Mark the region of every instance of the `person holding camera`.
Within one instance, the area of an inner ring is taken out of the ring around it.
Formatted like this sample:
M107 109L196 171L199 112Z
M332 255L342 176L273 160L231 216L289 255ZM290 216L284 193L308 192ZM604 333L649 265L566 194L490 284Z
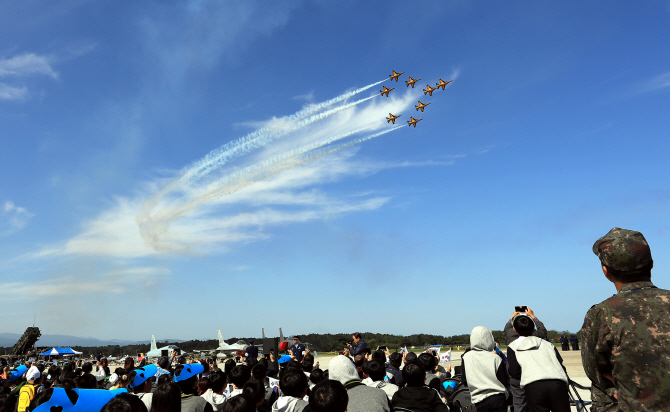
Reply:
M347 343L348 348L352 349L345 349L344 354L346 356L350 356L354 357L357 355L363 355L368 345L363 341L360 332L355 332L352 336L352 343Z

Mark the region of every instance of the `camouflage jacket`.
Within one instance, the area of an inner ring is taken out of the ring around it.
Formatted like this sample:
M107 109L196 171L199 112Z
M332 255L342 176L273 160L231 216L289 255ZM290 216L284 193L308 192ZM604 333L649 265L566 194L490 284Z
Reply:
M587 375L592 382L591 396L593 403L592 412L611 411L656 411L667 410L670 406L670 291L656 288L652 283L648 282L634 282L623 285L617 294L599 304L595 305L587 312L581 332L582 346L581 351L583 365ZM616 391L618 401L613 397Z

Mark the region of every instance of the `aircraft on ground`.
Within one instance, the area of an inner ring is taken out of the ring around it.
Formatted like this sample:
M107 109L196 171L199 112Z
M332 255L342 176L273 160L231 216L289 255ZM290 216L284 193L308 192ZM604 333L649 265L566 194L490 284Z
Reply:
M173 350L177 350L178 352L177 356L186 355L186 353L182 351L175 345L170 345L159 348L157 348L155 337L156 336L152 335L151 344L150 350L145 354L147 358L154 358L164 356L171 357Z
M387 123L392 122L394 125L395 123L395 119L396 119L402 115L399 115L395 116L390 113L389 114L390 117L386 117Z
M394 90L394 88L389 89L384 86L383 85L383 89L384 90L380 91L381 95L382 95L386 94L387 98L389 96L389 92L392 90Z
M442 90L445 90L445 86L453 81L454 80L452 80L445 82L440 78L439 81L439 83L436 83L437 88L442 87Z
M423 112L424 112L424 108L428 105L432 104L430 103L425 104L419 101L418 100L419 105L415 105L416 111L422 110L420 111Z
M428 86L427 84L426 89L423 89L424 95L429 94L431 96L432 96L432 92L437 89L437 87L433 88L431 88L429 84Z
M410 128L413 124L414 128L416 128L417 121L418 122L422 120L423 119L415 119L412 117L410 117L411 121L407 121L409 127L410 125Z
M391 71L394 72L390 75L389 76L392 82L395 79L396 82L398 82L398 79L400 75L404 74L404 72L398 73L397 73L393 70Z
M412 79L410 75L409 77L409 81L406 81L407 88L408 87L411 85L412 88L414 88L416 82L422 79L421 78L413 79Z
M219 353L217 353L217 358L223 359L234 356L238 353L237 352L243 351L250 345L245 341L240 339L236 342L232 344L227 344L223 338L220 330L217 330L219 343L219 347L214 350Z

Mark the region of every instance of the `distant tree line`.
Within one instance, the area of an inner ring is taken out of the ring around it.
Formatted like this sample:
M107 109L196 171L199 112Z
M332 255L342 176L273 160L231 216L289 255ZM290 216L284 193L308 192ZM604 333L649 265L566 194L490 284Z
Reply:
M424 334L416 334L407 336L375 333L369 332L361 332L363 340L367 343L367 346L374 350L377 346L387 346L392 352L404 347L414 347L421 348L433 345L442 345L446 347L465 346L469 345L470 334L447 336ZM351 333L329 334L318 334L313 333L300 335L302 342L307 342L311 344L310 348L317 351L328 352L342 350L352 338ZM147 353L150 349L150 344L135 344L131 345L83 346L71 346L75 350L83 352L86 356L101 353L105 356L119 356L128 355L135 356L139 353ZM169 345L175 345L187 352L195 350L212 350L219 346L218 340L212 339L208 340L193 340L178 342L157 342L157 348ZM569 331L548 330L548 339L556 343L561 335L571 335ZM503 331L497 330L492 332L494 339L503 347L506 343ZM13 348L0 348L0 354L13 354ZM225 340L228 345L245 338L233 337ZM256 338L259 344L261 339ZM579 333L576 333L579 339Z

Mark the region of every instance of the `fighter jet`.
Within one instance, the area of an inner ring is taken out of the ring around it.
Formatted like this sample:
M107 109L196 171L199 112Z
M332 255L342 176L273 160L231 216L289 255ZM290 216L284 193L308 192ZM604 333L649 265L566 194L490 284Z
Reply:
M239 340L232 344L227 344L223 338L220 330L217 330L219 343L219 347L216 348L217 354L217 358L223 359L235 356L237 352L243 351L250 345L243 340Z
M186 353L182 351L175 345L170 345L159 348L157 348L155 336L153 334L152 336L150 350L146 354L146 358L154 358L164 356L171 357L173 351L177 351L177 356L185 355Z
M406 81L407 88L408 87L411 85L412 88L414 88L416 82L422 79L420 78L416 79L412 79L410 75L409 77L409 81Z
M419 105L415 105L416 111L422 110L420 111L423 112L424 112L424 108L428 105L432 104L430 103L425 104L419 101L418 100Z
M416 128L417 121L418 122L422 120L423 119L415 119L412 117L410 117L411 121L407 121L409 127L410 125L410 128L413 124L414 128Z
M436 83L437 88L442 87L442 90L445 90L445 86L453 81L454 80L452 80L445 82L440 78L439 81L439 83Z
M392 90L394 90L394 88L389 89L384 86L383 85L383 89L384 90L380 91L381 95L382 95L386 94L387 98L389 96L389 92Z
M437 89L437 87L433 88L431 88L429 84L428 86L427 84L426 89L423 89L424 95L429 94L431 96L432 96L432 92Z
M394 125L396 119L402 115L399 115L395 116L390 113L389 114L390 117L388 117L386 118L387 122L388 123L392 122Z
M397 73L393 70L391 71L394 72L390 75L389 76L392 82L395 79L396 82L398 82L398 79L400 75L404 74L404 72L398 73Z

